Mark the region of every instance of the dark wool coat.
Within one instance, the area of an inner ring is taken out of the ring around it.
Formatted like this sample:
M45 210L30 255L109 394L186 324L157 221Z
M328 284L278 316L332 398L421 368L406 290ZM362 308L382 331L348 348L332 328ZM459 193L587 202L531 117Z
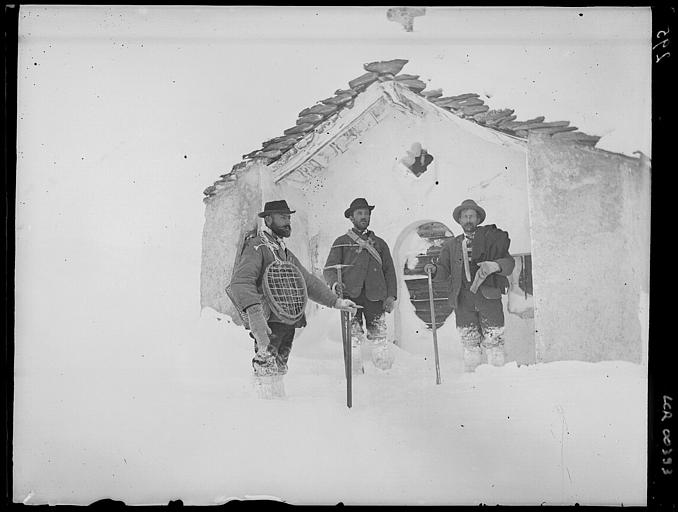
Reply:
M342 279L346 296L353 298L359 297L364 286L367 299L371 301L380 301L390 296L397 298L397 286L395 269L388 246L385 241L369 230L364 237L355 230L352 230L364 240L371 239L382 260L382 265L365 249L361 249L355 241L347 234L338 237L332 245L326 262L325 267L338 264L345 264L353 266L342 269ZM337 269L325 269L323 274L326 281L330 287L337 281Z
M239 307L243 310L254 304L261 304L264 300L262 288L262 280L265 269L275 260L270 248L263 244L261 236L268 236L264 234L252 237L246 241L240 258L234 270L230 285L232 293ZM285 251L275 250L278 257L284 261L290 261L295 264L302 274L306 285L309 299L328 307L333 307L338 297L325 285L321 279L308 272L290 250L286 249ZM306 325L305 314L295 325L295 327L302 327ZM268 322L280 322L280 320L272 311Z
M486 299L499 299L508 287L508 277L513 271L516 262L509 253L510 240L507 232L500 229L495 224L484 226L478 226L473 239L470 267L471 279L472 283L480 263L484 261L494 261L500 265L501 270L488 276L480 286L479 291ZM462 242L464 237L463 233L457 237L447 240L443 246L438 260L435 281L449 281L449 296L448 300L452 308L456 309L458 296L463 283L466 279L464 275Z

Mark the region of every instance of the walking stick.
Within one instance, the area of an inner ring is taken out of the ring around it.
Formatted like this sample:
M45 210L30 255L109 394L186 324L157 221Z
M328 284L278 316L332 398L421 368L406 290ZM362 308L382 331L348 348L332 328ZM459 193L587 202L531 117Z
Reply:
M438 347L437 338L437 331L434 298L433 294L432 277L432 269L427 269L428 281L428 285L430 305L432 322L432 328L434 348L435 361L436 375L436 385L441 383L439 363Z
M352 351L350 327L350 319L348 311L340 311L340 318L342 333L342 340L344 359L345 373L347 385L347 407L352 408ZM353 265L349 265L338 264L326 267L326 269L332 268L337 270L337 281L340 287L342 287L342 268L351 266ZM343 297L343 289L340 296Z

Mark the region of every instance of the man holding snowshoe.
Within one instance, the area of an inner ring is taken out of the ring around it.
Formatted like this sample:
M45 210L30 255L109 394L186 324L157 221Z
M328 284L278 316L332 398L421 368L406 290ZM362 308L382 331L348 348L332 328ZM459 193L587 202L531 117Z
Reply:
M510 240L507 232L500 229L495 225L479 226L486 218L485 210L468 198L453 210L453 219L463 227L463 234L446 241L442 248L437 265L430 263L425 266L425 271L432 272L436 281L449 281L450 287L449 301L455 312L456 324L464 349L464 371L472 372L481 363L482 347L487 352L488 363L497 366L504 365L504 317L501 296L508 288L508 277L513 271L515 262L509 251Z
M262 383L272 385L272 396L282 395L282 376L287 373L289 357L296 329L306 326L305 309L307 298L323 305L355 313L355 304L349 300L340 298L320 279L307 271L292 252L285 247L284 239L291 235L291 214L296 213L290 210L285 200L266 202L264 210L257 215L264 220L264 226L245 240L240 257L236 265L227 291L254 340L255 355L252 361L255 376L261 378L256 382L262 392Z
M344 215L353 224L347 233L337 238L332 245L325 265L324 274L325 280L340 297L346 296L362 307L353 318L351 325L352 354L356 355L356 362L352 366L355 373L364 373L359 345L366 340L362 323L364 316L367 339L372 342L372 362L380 369L389 369L393 362L393 350L387 340L385 314L393 311L397 295L396 275L390 251L385 241L368 229L374 207L363 198L356 198L345 211ZM337 267L341 267L342 283L338 282L339 273Z

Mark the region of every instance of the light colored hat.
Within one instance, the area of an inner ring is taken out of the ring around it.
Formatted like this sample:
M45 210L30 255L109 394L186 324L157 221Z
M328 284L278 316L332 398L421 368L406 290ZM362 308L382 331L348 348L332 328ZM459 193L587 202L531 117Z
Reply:
M479 217L479 224L485 220L486 214L483 208L478 205L473 199L468 199L463 201L460 205L455 208L453 212L453 217L456 222L460 224L460 218L461 212L468 209L472 209L476 211Z

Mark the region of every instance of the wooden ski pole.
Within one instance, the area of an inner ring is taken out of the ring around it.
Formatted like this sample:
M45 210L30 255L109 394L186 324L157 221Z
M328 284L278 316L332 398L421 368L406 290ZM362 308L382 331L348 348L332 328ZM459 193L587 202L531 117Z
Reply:
M432 270L427 268L428 281L428 285L430 305L432 324L432 328L434 348L435 361L436 375L436 384L440 384L441 382L439 363L439 359L437 337L437 323L435 313L435 308L433 291L432 280Z
M341 321L342 325L345 363L345 367L347 387L346 391L347 395L347 407L351 409L352 405L352 350L349 313L345 311L341 311ZM340 288L342 288L342 266L337 266L337 277ZM340 295L343 299L343 288Z
M346 343L347 335L346 324L344 318L344 312L340 310L340 321L342 337L342 347L344 360L345 376L348 380L348 369L347 350ZM341 268L337 268L337 273L339 287L342 283ZM340 292L339 297L341 298L343 297L343 293Z
M340 318L342 333L342 341L344 357L345 374L347 385L347 407L352 408L352 356L351 352L352 348L351 343L350 320L349 312L344 311L340 311ZM337 282L340 288L343 288L342 275L342 268L352 266L350 265L337 264L326 267L327 269L332 268L337 270ZM343 289L339 295L343 299Z
M347 337L347 333L345 320L343 311L340 311L340 319L342 334L342 343L344 359L345 373L346 378L348 379L349 372L347 354L348 353L346 343ZM341 266L337 266L337 282L341 290L342 284L342 271ZM339 298L343 298L343 290L339 294Z
M350 317L348 312L342 311L344 317L346 336L346 344L347 362L346 366L347 378L347 407L352 408L352 344L350 324Z

